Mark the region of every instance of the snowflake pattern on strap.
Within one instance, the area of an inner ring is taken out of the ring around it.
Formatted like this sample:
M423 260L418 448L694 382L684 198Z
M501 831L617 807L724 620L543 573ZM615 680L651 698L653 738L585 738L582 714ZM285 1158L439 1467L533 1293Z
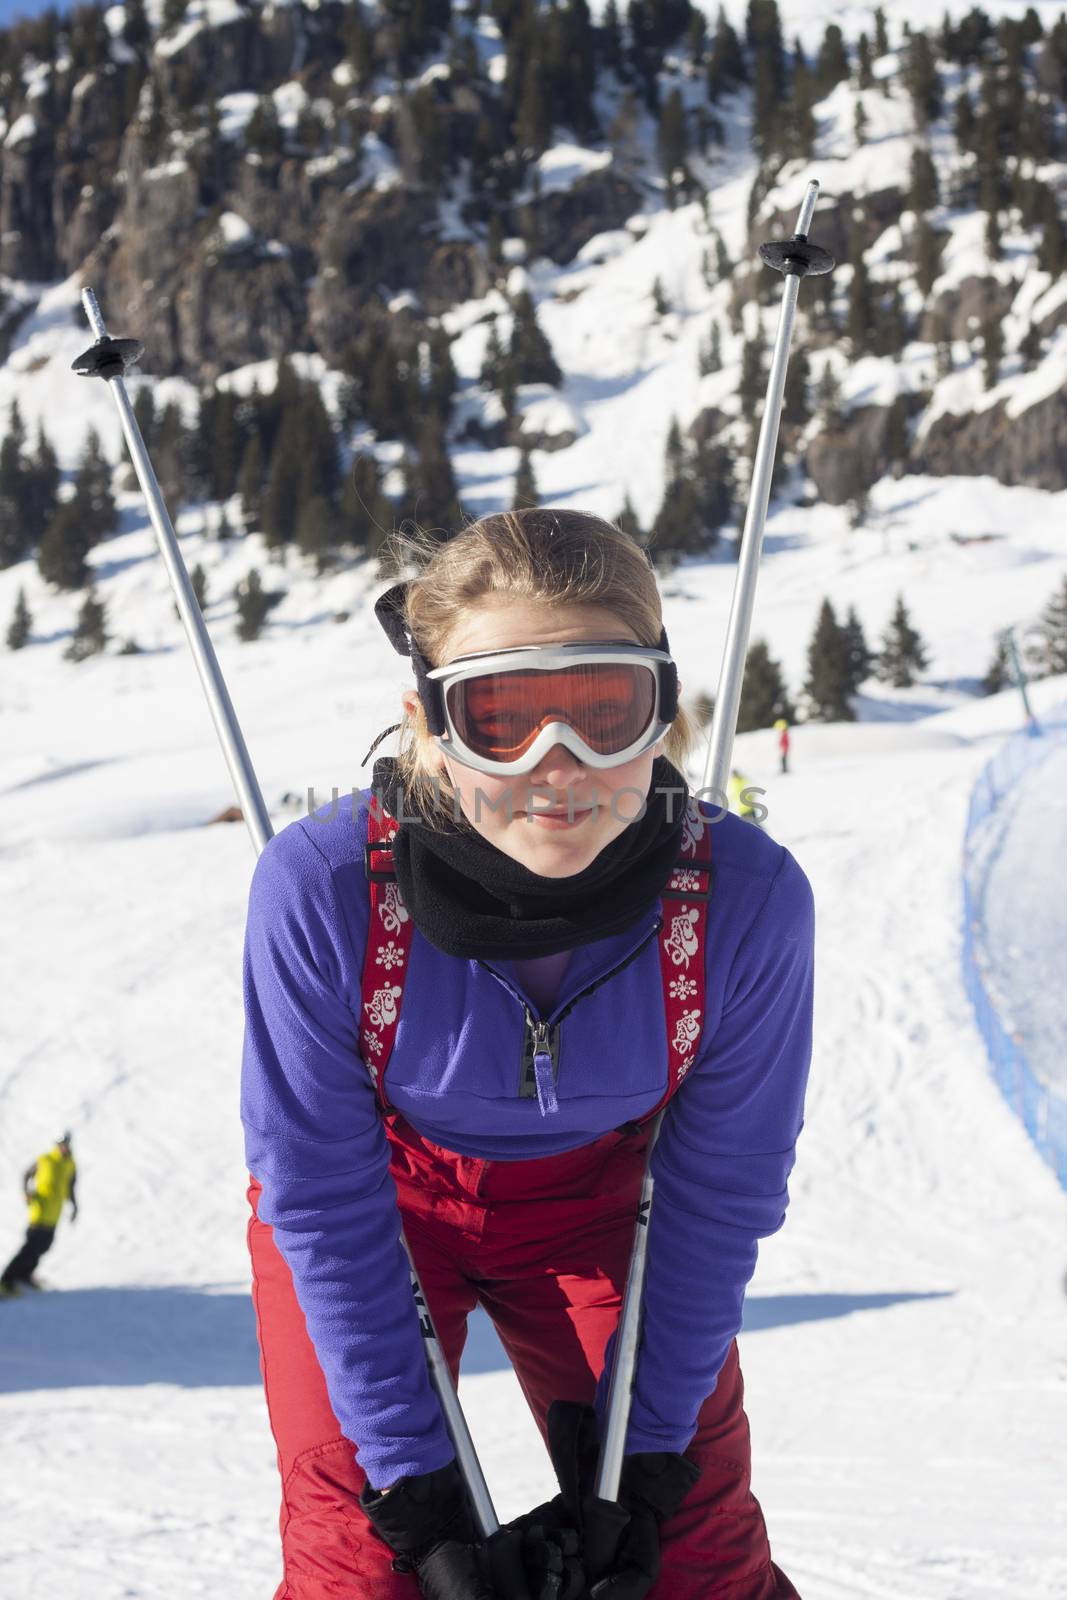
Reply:
M670 980L669 993L671 998L684 1001L693 997L697 992L697 981L693 978L682 976Z
M678 914L671 917L669 931L664 943L664 947L674 965L688 967L692 958L699 950L699 938L695 927L700 918L700 908L683 905Z
M701 889L701 875L698 870L685 868L681 868L674 871L668 886L672 893L684 893Z
M384 967L387 972L403 966L406 958L404 949L391 939L377 951L375 958L376 964Z

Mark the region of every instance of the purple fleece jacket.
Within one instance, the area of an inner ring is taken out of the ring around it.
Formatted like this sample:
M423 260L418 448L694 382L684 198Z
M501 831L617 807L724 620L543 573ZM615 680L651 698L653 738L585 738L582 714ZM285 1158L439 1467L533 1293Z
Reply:
M444 1465L454 1454L429 1377L410 1290L387 1144L358 1044L361 974L370 908L362 856L367 824L365 797L357 794L287 826L263 850L252 880L245 942L242 1104L248 1166L264 1187L259 1209L289 1266L338 1420L376 1488ZM654 1159L656 1195L650 1231L644 1326L627 1449L684 1451L740 1323L744 1292L756 1264L757 1242L782 1226L810 1058L814 907L806 878L789 853L752 825L727 815L712 828L714 879L707 938L707 1012L698 1059L669 1108ZM560 1024L556 1113L543 1115L537 1099L518 1094L525 1028L524 997L513 966L449 958L415 932L388 1081L389 1099L419 1133L440 1146L473 1157L518 1161L575 1148L651 1111L666 1087L667 1044L654 910L626 932L577 948L570 957L549 1019L602 977ZM640 955L609 977L645 941Z

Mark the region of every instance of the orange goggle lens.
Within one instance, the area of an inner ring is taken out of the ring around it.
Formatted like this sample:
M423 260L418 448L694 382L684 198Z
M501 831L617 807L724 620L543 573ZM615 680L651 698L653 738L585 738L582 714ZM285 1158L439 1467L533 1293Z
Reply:
M588 663L557 670L511 670L463 679L449 686L446 695L448 712L459 739L476 755L504 762L519 759L530 747L543 727L558 720L569 724L596 754L606 756L626 750L648 730L655 714L657 681L653 668L639 663Z

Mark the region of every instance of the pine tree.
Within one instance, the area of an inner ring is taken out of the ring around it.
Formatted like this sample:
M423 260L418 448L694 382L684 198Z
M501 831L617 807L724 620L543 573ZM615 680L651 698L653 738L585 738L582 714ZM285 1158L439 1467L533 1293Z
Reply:
M809 159L813 151L817 129L814 107L818 97L816 85L799 45L795 54L791 88L782 111L780 145L781 155L787 159Z
M904 81L911 100L916 122L919 128L924 128L939 116L942 102L941 86L935 59L929 38L925 33L917 32L911 35L907 48L904 71Z
M207 580L205 571L201 563L196 563L190 575L191 586L199 608L203 612L207 607L209 603L207 592Z
M856 690L869 678L874 668L876 657L868 645L862 624L854 607L850 607L845 626L845 632L847 641L851 688Z
M897 602L883 641L877 664L877 674L880 680L896 688L908 688L914 685L918 676L929 664L928 654L920 635L913 627L902 597L898 596Z
M874 82L870 41L866 33L861 33L857 41L856 81L858 88L861 92L873 88Z
M509 351L509 364L516 384L542 383L558 387L562 381L562 374L554 358L550 344L540 327L532 299L528 291L522 291L516 296L513 306L514 321Z
M812 718L826 722L854 720L854 713L849 702L849 696L852 691L852 673L847 632L838 622L831 602L824 598L808 653L808 673L805 687Z
M263 590L260 576L257 568L252 568L243 580L236 585L234 593L238 613L237 636L243 642L251 642L259 637L270 607L270 602Z
M89 571L87 559L91 544L80 507L74 498L59 504L53 517L41 540L37 555L38 568L43 578L57 588L73 590L85 587Z
M955 103L953 124L955 138L961 154L973 152L976 146L976 121L973 102L967 89L962 88Z
M521 446L518 466L515 479L512 501L512 509L518 509L535 507L541 502L531 459L531 450L524 441Z
M817 390L817 405L818 413L827 429L832 430L838 427L843 420L844 412L841 383L834 370L832 363L827 359L824 364Z
M715 319L711 325L706 340L701 344L698 355L698 365L700 376L705 377L718 372L722 369L721 334L720 324Z
M428 416L420 426L418 436L418 463L411 463L408 483L409 497L414 490L414 513L420 525L447 537L462 525L463 515L458 496L458 490L448 450L444 429L436 418Z
M724 10L720 6L706 73L706 82L708 97L713 104L723 96L736 91L748 82L748 68L738 35L727 19Z
M764 640L756 639L749 648L746 661L737 727L738 734L770 727L780 717L792 722L796 713L789 697L779 663L773 659Z
M99 437L94 428L89 428L74 479L74 501L82 517L90 544L94 544L115 530L117 517L117 508L111 489L111 467L104 455Z
M671 310L661 279L658 275L654 278L651 290L651 296L655 315L659 318L666 316Z
M532 53L527 61L515 127L515 142L527 160L535 160L544 153L551 141L552 124L541 58Z
M983 695L988 696L998 693L1011 686L1014 680L1008 633L1005 629L996 635L994 652L985 675L981 681L981 688Z
M616 526L630 537L637 545L644 546L647 542L647 536L641 525L627 492L622 508L616 519Z
M1038 253L1038 264L1041 270L1047 272L1055 279L1062 274L1067 263L1067 237L1059 212L1058 202L1055 194L1048 185L1042 185L1038 211L1038 222L1043 234Z
M801 346L793 354L787 367L783 397L782 421L785 425L801 428L805 427L812 414L810 399L811 363L806 350Z
M29 553L41 532L31 511L28 491L31 466L25 452L25 429L17 400L12 400L9 411L7 428L0 449L0 567L10 566Z
M43 423L39 422L35 456L27 459L24 469L24 490L23 501L28 530L34 544L38 543L55 513L61 476L55 451L44 431Z
M1018 351L1024 371L1030 371L1039 364L1043 356L1043 340L1038 326L1032 320L1028 324L1019 344Z
M708 550L718 543L721 530L733 515L736 493L736 479L733 461L727 446L722 440L708 439L696 444L690 469L694 484L694 511L700 550Z
M912 237L912 254L915 265L917 284L923 296L928 298L941 271L941 256L946 240L946 235L935 230L924 215L920 214Z
M925 144L919 144L913 149L910 165L910 181L907 201L909 209L920 214L939 205L939 187L936 168L929 150Z
M599 39L600 58L605 68L620 77L623 64L623 44L622 31L617 0L609 0L602 14Z
M862 150L866 144L869 125L869 121L863 100L858 98L855 105L853 128L855 142L857 150Z
M237 480L237 492L240 496L242 516L246 530L256 527L261 517L264 469L262 444L258 432L252 434L244 450Z
M340 502L339 533L342 541L369 555L374 555L392 530L394 519L392 505L383 493L377 462L371 454L356 456L341 491Z
M78 663L93 654L101 653L105 650L109 635L106 629L106 612L104 604L97 599L91 588L83 601L75 629L64 653L64 658Z
M1043 611L1040 622L1042 638L1040 657L1043 675L1049 676L1067 673L1067 576L1063 577L1059 588L1053 595Z
M761 157L769 155L778 148L781 130L781 115L786 89L786 63L780 16L776 0L750 0L746 18L746 35L752 62L753 115L752 120L754 149Z
M884 57L888 52L890 48L884 7L880 5L874 11L875 31L874 49L876 58Z
M247 148L269 163L279 161L284 152L284 139L273 96L266 92L260 96L245 128L244 141Z
M145 0L125 0L123 34L126 42L135 53L142 51L150 41L150 31L145 6Z
M285 416L275 444L262 503L261 524L263 535L269 547L275 550L294 541L302 496L301 492L305 464L294 411L290 410Z
M336 547L337 515L332 504L325 496L316 494L303 501L298 515L297 528L297 541L299 549L305 557L314 561L317 576L322 576L329 566L331 556Z
M684 191L688 181L685 165L689 145L684 105L679 90L675 89L666 97L660 116L657 141L661 167L667 182L667 195L670 208L674 208L679 177Z
M862 251L857 251L853 261L853 272L850 286L846 330L850 342L853 359L869 351L874 318L871 287Z
M20 587L17 594L15 610L5 638L8 648L14 651L22 648L29 642L32 625L32 619L26 599L24 589Z
M1004 337L1003 324L999 314L988 312L984 318L982 324L984 386L987 390L995 387L998 381L1000 365L1004 355Z
M815 70L816 99L825 98L838 83L846 79L849 73L848 56L841 28L832 22L826 28L820 47Z
M766 367L766 346L761 319L757 318L753 337L745 341L742 350L741 370L737 390L741 417L749 423L755 418L765 396L767 378Z

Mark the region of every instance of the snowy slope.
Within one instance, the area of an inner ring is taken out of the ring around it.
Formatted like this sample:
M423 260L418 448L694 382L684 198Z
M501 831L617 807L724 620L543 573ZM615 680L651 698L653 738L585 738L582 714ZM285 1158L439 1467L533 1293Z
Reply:
M20 1467L0 1563L0 1593L22 1600L59 1561L69 1589L101 1599L266 1596L276 1577L272 1449L259 1395L246 1285L236 1084L241 1035L240 944L251 851L242 829L189 827L225 798L226 782L187 662L173 656L85 664L68 695L27 675L19 711L5 686L0 793L6 1008L0 1018L0 1166L11 1174L65 1122L75 1126L83 1169L83 1219L62 1233L46 1273L65 1293L3 1306L0 1413ZM970 784L994 745L1019 719L1014 695L917 721L800 731L794 777L778 781L767 736L749 735L739 752L753 780L766 783L774 826L812 875L820 908L818 1037L811 1103L787 1230L765 1249L744 1336L758 1480L780 1555L808 1600L863 1596L948 1600L1020 1594L1050 1600L1064 1593L1062 1440L1067 1434L1062 1305L1062 1197L990 1083L958 975L958 849ZM268 796L312 778L352 783L363 747L389 710L391 659L364 624L353 638L321 629L222 654ZM544 1463L513 1383L482 1338L464 1391L503 1510L515 1511L546 1485ZM3 1212L5 1244L16 1239L21 1210L12 1185ZM683 635L688 602L668 601L668 628ZM116 668L143 678L114 694Z

